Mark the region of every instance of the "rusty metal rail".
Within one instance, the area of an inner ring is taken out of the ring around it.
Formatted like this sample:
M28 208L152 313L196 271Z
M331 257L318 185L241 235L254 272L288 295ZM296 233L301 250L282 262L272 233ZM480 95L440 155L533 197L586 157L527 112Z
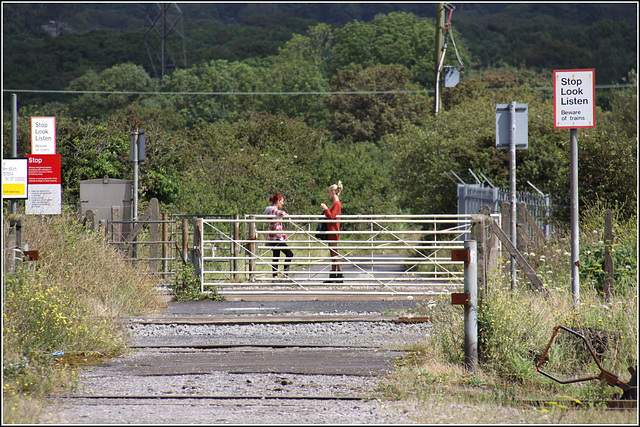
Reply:
M623 391L622 400L637 400L637 380L634 380L636 376L636 368L630 366L629 370L632 375L632 379L629 383L625 383L620 380L618 376L603 368L592 346L585 336L573 330L558 324L554 329L552 336L546 348L536 365L537 372L561 384L566 384L582 382L593 380L601 380L612 386L620 387ZM540 369L547 359L548 352L555 338L560 330L563 330L582 339L593 359L601 372L597 375L580 378L562 380Z

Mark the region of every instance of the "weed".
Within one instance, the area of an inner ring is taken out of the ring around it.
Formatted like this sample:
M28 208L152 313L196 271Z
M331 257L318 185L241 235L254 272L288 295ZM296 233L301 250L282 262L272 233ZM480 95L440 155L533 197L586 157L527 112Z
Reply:
M199 300L209 298L216 300L224 300L224 297L220 296L215 289L210 293L203 293L200 278L196 273L193 265L189 263L185 264L181 263L178 268L173 289L175 297L178 301L186 301Z

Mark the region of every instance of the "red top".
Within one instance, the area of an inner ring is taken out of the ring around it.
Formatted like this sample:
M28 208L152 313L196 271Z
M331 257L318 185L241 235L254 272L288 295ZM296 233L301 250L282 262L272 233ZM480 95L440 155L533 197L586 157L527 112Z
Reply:
M341 201L337 201L332 204L332 206L324 211L324 215L329 219L336 219L341 213ZM336 222L331 222L327 223L327 231L339 231L340 227L340 224L337 220ZM339 234L328 234L328 240L339 240Z

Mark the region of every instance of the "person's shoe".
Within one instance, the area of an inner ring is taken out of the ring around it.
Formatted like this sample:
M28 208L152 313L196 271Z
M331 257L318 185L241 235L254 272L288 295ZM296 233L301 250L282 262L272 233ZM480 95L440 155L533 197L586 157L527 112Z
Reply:
M335 282L336 274L332 273L329 276L329 280L324 281L323 283L331 283Z
M343 275L342 273L339 273L335 274L335 279L338 279L334 281L337 283L343 283Z

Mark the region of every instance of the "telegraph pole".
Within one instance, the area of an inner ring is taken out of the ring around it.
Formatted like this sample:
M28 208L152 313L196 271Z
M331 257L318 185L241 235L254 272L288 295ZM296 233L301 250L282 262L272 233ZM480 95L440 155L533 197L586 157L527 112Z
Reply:
M444 24L445 20L444 11L444 3L437 3L436 24L436 35L435 39L436 43L435 50L435 111L436 115L440 109L440 70L439 68L443 53L444 31Z

